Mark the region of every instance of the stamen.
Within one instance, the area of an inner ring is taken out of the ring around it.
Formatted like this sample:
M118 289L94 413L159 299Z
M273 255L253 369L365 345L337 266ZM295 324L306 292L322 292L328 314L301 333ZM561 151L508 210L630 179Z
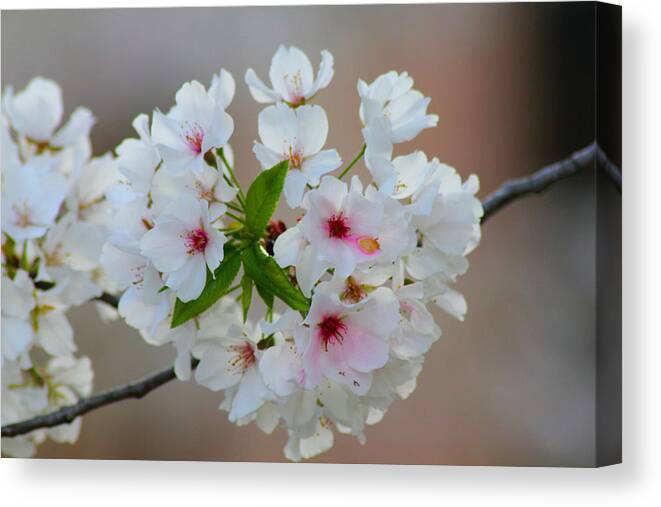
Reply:
M340 316L336 315L326 315L317 326L319 329L319 335L323 343L324 349L327 353L329 343L342 344L347 331L347 327Z
M303 91L302 81L301 74L300 70L293 75L285 74L284 79L287 86L289 98L289 102L292 107L297 107L305 103L305 97Z
M187 121L182 124L182 134L185 142L190 149L194 152L198 154L202 153L202 146L204 138L204 132L200 125L196 123L191 126Z
M234 373L238 373L243 374L251 365L255 363L255 356L253 347L249 342L245 342L240 345L233 345L228 348L236 354L228 361L229 368L228 369Z
M189 232L185 239L185 243L188 250L188 254L193 255L204 252L207 246L209 239L208 233L202 228L198 228Z
M301 169L303 161L303 157L301 153L297 151L293 151L293 147L291 145L289 148L289 155L290 167L294 169Z
M331 217L327 220L328 236L331 238L345 239L348 236L351 230L347 219L341 211L340 213L331 215Z
M345 289L340 296L340 299L345 302L357 303L363 299L367 294L361 285L350 275L346 280Z
M15 214L15 218L14 222L16 226L21 227L26 227L31 224L30 210L27 203L23 203L22 208L15 204L11 207L13 208Z

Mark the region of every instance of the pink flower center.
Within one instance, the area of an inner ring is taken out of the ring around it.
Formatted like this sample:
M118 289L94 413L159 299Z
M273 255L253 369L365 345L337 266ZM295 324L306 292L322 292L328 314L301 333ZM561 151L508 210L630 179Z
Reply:
M328 345L334 343L341 344L343 341L348 328L339 315L326 315L317 326L319 329L319 335L323 343L324 350L328 352Z
M240 345L233 345L229 347L235 354L229 361L230 370L243 374L256 360L253 347L249 342L245 342Z
M351 229L346 218L341 211L340 213L331 215L327 222L328 237L333 238L343 239L349 236Z
M305 104L305 97L303 93L302 81L301 74L300 70L292 75L287 74L284 76L287 89L289 97L289 102L292 107L297 107L301 105Z
M189 232L185 239L185 243L188 250L188 253L192 255L204 252L206 248L209 241L209 237L207 232L203 228L198 228Z
M187 123L183 124L183 132L184 140L188 147L194 152L198 154L202 153L202 146L204 138L204 132L202 128L196 123L192 126Z

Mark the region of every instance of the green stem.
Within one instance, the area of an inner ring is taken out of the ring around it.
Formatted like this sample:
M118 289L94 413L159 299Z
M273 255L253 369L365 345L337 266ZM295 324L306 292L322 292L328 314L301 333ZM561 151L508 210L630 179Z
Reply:
M245 221L241 218L234 214L230 212L226 212L226 215L230 217L244 225L245 225Z
M238 181L232 168L229 164L225 156L223 148L220 148L218 151L219 156L220 156L223 163L227 169L231 179L235 186L238 190L238 199L242 206L246 205L245 204L245 196L242 189L240 184Z
M337 178L342 179L352 168L363 156L365 152L366 148L366 144L363 144L359 153L340 174Z
M240 283L232 287L227 290L225 294L229 294L240 287L241 286Z
M227 206L229 208L240 213L244 213L244 212L243 208L234 204L230 202L225 203Z

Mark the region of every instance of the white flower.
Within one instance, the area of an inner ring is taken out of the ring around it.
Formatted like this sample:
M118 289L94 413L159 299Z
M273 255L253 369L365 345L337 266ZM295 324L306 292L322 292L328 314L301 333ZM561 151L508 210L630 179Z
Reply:
M165 284L176 292L181 301L192 301L200 295L205 285L207 268L213 273L223 259L223 246L227 237L210 226L207 204L184 194L173 202L156 221L156 225L144 235L140 241L141 253L152 261L155 267L166 276Z
M116 149L118 159L118 169L129 181L133 190L141 194L145 195L149 192L153 175L161 160L160 156L151 139L149 128L149 121L148 116L144 114L140 114L132 122L133 127L139 135L139 139L132 138L124 140Z
M396 157L393 161L393 165L396 175L396 180L394 190L392 196L397 199L406 199L418 194L423 190L431 174L436 170L440 164L436 158L429 162L424 152L420 151L416 151L407 155Z
M434 166L434 170L425 185L431 191L436 193L428 214L415 216L414 222L418 230L430 244L443 253L451 255L465 256L478 245L480 237L480 222L483 212L481 202L474 196L478 189L478 182L476 177L472 176L462 185L461 179L454 169L446 165L440 164Z
M273 325L262 320L261 327L266 336L272 336L273 344L263 352L259 364L259 369L266 386L278 396L288 396L301 388L304 377L304 372L299 354L296 349L294 338L295 331L302 323L302 317L295 311L288 309Z
M345 183L333 177L325 176L318 188L307 193L304 207L308 210L297 226L288 230L277 239L274 248L275 259L283 267L294 265L297 271L297 279L304 293L308 295L314 284L329 266L340 276L348 276L359 264L376 261L380 253L379 234L383 218L383 203L370 201L362 195L359 180L355 178L350 192Z
M65 286L57 286L47 291L35 291L35 297L36 303L31 315L32 321L36 334L36 342L49 354L53 356L70 357L77 349L74 340L74 332L65 314L67 307L63 302L59 294Z
M109 153L103 156L94 158L89 161L74 168L71 178L73 185L66 202L69 210L75 211L77 218L96 225L105 226L110 218L110 204L105 198L106 192L119 181L120 175L117 165L117 160Z
M425 297L430 299L440 308L460 321L464 320L467 309L467 303L463 295L458 291L449 285L448 281L453 279L443 273L440 273L429 277L423 281Z
M233 422L252 413L261 407L265 401L275 399L274 395L265 386L260 374L257 362L260 352L257 346L261 334L258 329L252 330L243 326L232 325L224 335L209 339L201 339L193 348L193 356L201 360L195 372L195 378L198 383L212 390L226 390L226 405L229 409L229 420Z
M68 190L67 182L63 177L52 169L51 161L46 159L33 159L24 166L18 169L3 171L2 202L2 230L18 242L28 239L40 237L53 225Z
M377 288L385 283L392 275L392 267L388 265L376 265L364 270L356 270L350 275L346 277L335 274L331 280L319 284L316 289L316 293L326 293L336 298L342 303L346 305L352 305L360 302L371 294Z
M269 103L283 101L294 107L304 104L311 99L319 90L328 86L334 75L333 64L333 55L324 49L321 53L321 61L318 73L315 80L311 62L301 50L293 46L288 48L281 44L272 60L269 75L273 88L268 88L258 76L252 68L248 69L245 76L245 80L254 99L261 103Z
M437 115L426 114L426 111L431 99L425 97L418 91L413 89L413 80L406 72L399 74L393 70L378 77L374 82L369 85L361 79L358 83L358 91L361 98L360 115L364 124L368 126L376 119L386 117L390 122L390 140L394 143L399 143L411 140L419 134L423 129L436 126L438 119Z
M25 89L14 95L12 87L8 87L3 98L4 108L13 128L34 143L50 143L54 146L74 145L81 137L87 137L94 122L91 112L85 108L79 108L74 111L69 122L59 131L55 132L61 121L63 113L62 94L60 87L53 80L37 77L32 80Z
M336 150L322 150L327 138L328 130L328 122L325 111L320 106L312 105L302 106L294 110L281 103L263 109L259 116L259 133L262 144L256 142L253 149L264 170L282 161L289 160L289 170L285 181L284 192L288 205L293 208L300 206L306 185L317 186L321 176L338 168L342 162Z
M90 359L86 357L77 358L69 357L55 357L48 362L45 372L45 379L49 387L49 410L54 410L62 406L72 405L78 401L80 397L89 395L92 389L93 373ZM68 424L63 424L47 430L49 438L59 443L67 443L72 444L77 441L81 426L81 418L79 417Z
M104 271L115 284L115 290L124 290L119 300L118 311L130 326L140 330L144 335L152 337L161 323L170 316L172 305L172 293L168 291L162 292L163 282L159 273L147 257L143 255L140 249L140 239L154 226L153 217L147 206L147 197L136 199L122 206L113 218L111 236L103 248L100 263Z
M63 112L61 88L52 80L37 77L32 80L25 89L15 95L11 87L7 88L4 104L5 110L15 130L36 141L48 141L61 121Z
M395 330L399 321L397 300L390 289L380 288L364 303L348 307L326 294L318 293L313 296L311 308L305 320L307 326L298 328L295 336L297 348L300 352L305 373L305 388L315 387L325 378L344 385L357 394L365 394L369 389L372 371L381 367L387 362L389 346L387 340Z
M34 339L34 331L29 320L31 313L35 306L35 302L32 294L34 287L32 281L26 272L18 269L13 280L2 274L2 288L1 295L2 301L1 336L2 342L1 347L3 360L15 361L28 350Z
M154 177L151 195L153 202L152 208L156 214L167 208L168 205L180 195L189 195L199 200L207 201L209 208L209 219L212 223L222 216L228 208L224 203L232 201L235 197L238 191L235 187L229 185L223 177L221 172L209 166L205 165L198 173L187 172L182 174L175 174L165 171L158 171Z
M176 104L166 116L159 111L154 112L152 122L152 139L163 159L165 169L178 174L188 170L201 171L205 163L204 156L210 150L223 147L229 139L234 129L233 120L214 99L208 94L203 85L196 81L192 81L183 85L176 95Z
M325 418L320 418L316 420L311 432L305 433L290 431L289 438L284 450L285 456L292 461L298 462L302 459L308 459L327 451L332 448L334 440L332 431L329 427L329 421Z
M419 282L405 285L403 278L404 274L401 268L393 281L394 291L399 302L400 324L392 339L392 350L399 358L408 359L419 356L427 352L432 344L441 337L441 330L435 322L434 318L425 305L423 301L425 295L423 284Z

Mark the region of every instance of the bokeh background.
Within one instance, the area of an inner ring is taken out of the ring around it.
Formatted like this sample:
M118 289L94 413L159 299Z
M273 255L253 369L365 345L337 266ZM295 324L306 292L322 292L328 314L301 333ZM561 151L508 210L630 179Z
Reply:
M237 94L229 110L237 126L231 142L236 154L239 179L247 185L259 170L250 148L257 135L257 115L263 106L254 102L242 80L247 66L266 79L271 57L281 42L302 48L317 66L321 48L335 55L335 79L316 101L325 107L331 124L327 146L337 148L348 162L361 146L356 80L370 81L387 70L409 71L419 89L432 98L430 110L440 115L440 126L397 148L400 155L418 148L456 167L462 175L479 174L482 198L508 178L527 174L591 142L594 136L593 43L593 6L586 4L532 4L144 9L2 12L2 84L21 88L35 75L50 77L62 85L67 114L78 104L91 108L99 119L92 136L96 155L113 149L123 138L134 135L130 124L135 114L169 108L181 83L193 79L206 83L223 66L237 78ZM347 436L337 436L334 448L314 461L350 463L400 463L551 466L583 466L595 463L595 212L594 175L588 172L553 187L548 193L515 202L487 222L480 247L470 256L471 268L458 284L470 306L464 324L437 312L444 335L430 350L416 390L408 400L395 402L382 423L368 429L366 446ZM266 436L253 425L239 429L216 408L223 396L191 383L173 382L140 401L125 401L88 414L76 446L46 443L36 457L61 458L261 461L283 461L284 429ZM96 370L95 391L109 388L167 366L175 356L172 349L151 347L121 321L103 325L91 304L70 312L80 352L91 357ZM293 218L281 209L281 217Z

